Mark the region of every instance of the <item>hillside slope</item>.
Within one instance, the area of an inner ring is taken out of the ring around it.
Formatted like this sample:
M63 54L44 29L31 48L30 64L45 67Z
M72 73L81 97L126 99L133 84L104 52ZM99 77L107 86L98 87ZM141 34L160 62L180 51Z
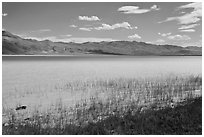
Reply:
M24 39L18 36L12 34L6 31L2 31L2 54L5 55L71 55L98 54L121 55L132 55L136 56L149 55L202 55L202 51L201 47L186 47L186 48L178 46L168 45L160 45L148 44L143 42L129 41L125 41L103 42L88 42L80 44L71 42L69 43L57 42L53 42L48 40L40 41L29 39Z

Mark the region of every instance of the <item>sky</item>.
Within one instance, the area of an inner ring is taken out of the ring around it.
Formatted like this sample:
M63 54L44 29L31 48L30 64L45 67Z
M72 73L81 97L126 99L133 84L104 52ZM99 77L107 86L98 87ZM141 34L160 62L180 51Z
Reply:
M39 2L33 3L29 2L25 3L19 2L2 2L2 29L25 38L29 38L39 40L45 40L47 39L52 41L75 42L80 43L90 41L90 42L109 41L138 41L162 45L165 44L177 45L185 47L188 46L202 46L202 2L195 3L187 2L161 2L163 3L155 2L131 2L127 3L123 2L66 2L67 3L59 2L50 3L52 2Z

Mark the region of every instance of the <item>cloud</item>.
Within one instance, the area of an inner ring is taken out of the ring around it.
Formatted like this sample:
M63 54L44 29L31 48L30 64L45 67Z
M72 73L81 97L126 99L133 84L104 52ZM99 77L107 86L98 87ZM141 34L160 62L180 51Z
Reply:
M79 30L86 31L91 31L92 28L79 28Z
M92 17L84 16L80 16L78 17L80 21L81 20L92 21L99 21L100 19L96 16L90 16Z
M191 38L189 36L185 35L173 35L166 37L170 40L174 40L178 41L183 40L190 40Z
M149 12L153 10L160 10L157 5L152 5L154 6L150 7L150 9L141 9L137 6L124 6L119 8L118 11L123 13L126 14L140 14Z
M4 17L8 15L7 13L2 13L3 18Z
M41 29L39 30L35 30L29 32L31 33L37 33L48 32L52 31L49 29Z
M73 28L77 28L77 26L73 24L74 25L69 25L69 27Z
M37 31L41 32L48 32L52 30L49 29L42 29Z
M154 41L148 41L145 43L152 44L161 44L159 45L163 44L166 44L166 41L163 39L158 39Z
M141 36L137 35L139 34L135 34L127 37L130 39L141 39Z
M181 9L190 8L198 9L202 9L202 3L200 2L194 2L196 3L192 3L178 7Z
M120 7L118 10L118 11L123 13L126 14L138 14L145 13L151 11L148 9L139 9L139 7L137 6L122 6L124 7Z
M112 30L118 28L132 29L133 29L129 23L128 22L125 22L121 23L117 23L113 25L106 24L102 24L102 26L98 27L94 27L94 29L99 30Z
M179 28L177 29L188 29L193 28L201 24L192 24L190 25L183 25Z
M185 14L187 12L182 11L178 14Z
M166 41L162 39L158 39L157 41L156 39L156 43L164 43Z
M70 37L73 35L70 34L68 34L64 36Z
M195 30L193 29L188 29L184 30L180 30L180 32L195 32Z
M182 45L183 47L192 46L202 47L202 40L199 40L195 42L186 42L182 43Z
M116 29L114 27L108 24L102 24L102 26L98 27L94 27L94 29L99 30L109 30Z
M201 20L200 18L202 17L202 3L198 2L196 3L192 3L178 7L178 10L182 9L186 9L191 8L193 9L193 11L189 13L187 13L181 16L171 17L169 17L165 20L157 23L161 23L171 21L178 21L180 25L181 24L188 24L195 23Z
M150 9L155 10L160 10L160 9L157 5L153 5Z
M122 23L117 23L112 25L106 24L104 23L100 25L102 26L97 27L95 27L81 28L78 29L86 31L97 30L113 30L118 28L133 29L137 29L137 26L133 27L131 27L131 26L128 22L124 22Z
M161 32L157 33L162 36L163 37L164 37L168 36L172 34L171 32L167 33L159 33Z
M136 26L132 28L137 29L139 28Z
M65 34L67 35L59 35L62 37L71 37L73 35L69 34Z

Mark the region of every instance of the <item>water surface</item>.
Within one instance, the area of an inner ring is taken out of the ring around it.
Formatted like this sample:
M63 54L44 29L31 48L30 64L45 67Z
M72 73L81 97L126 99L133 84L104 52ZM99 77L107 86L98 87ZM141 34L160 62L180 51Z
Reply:
M198 75L202 73L202 56L164 56L154 57L156 56L148 57L85 57L27 57L21 57L15 56L13 57L3 57L2 67L3 83L3 92L11 91L17 89L37 87L46 87L52 85L61 83L65 83L69 81L78 80L102 79L123 78L139 78L152 77L166 75L185 75L189 74Z
M107 80L121 78L150 78L170 76L174 75L178 76L185 75L201 75L202 71L201 58L196 56L190 57L185 56L173 57L130 57L120 56L108 57L110 56L98 57L94 56L90 57L81 57L83 56L75 57L22 57L18 56L10 57L5 57L4 55L2 65L2 98L3 113L6 113L6 110L12 109L19 105L23 104L28 106L27 112L31 114L37 107L37 110L45 111L51 107L55 108L59 102L63 101L63 104L69 106L74 104L84 98L89 98L95 94L95 90L90 87L89 91L84 92L84 91L74 89L70 91L66 86L67 82L94 80L100 79Z

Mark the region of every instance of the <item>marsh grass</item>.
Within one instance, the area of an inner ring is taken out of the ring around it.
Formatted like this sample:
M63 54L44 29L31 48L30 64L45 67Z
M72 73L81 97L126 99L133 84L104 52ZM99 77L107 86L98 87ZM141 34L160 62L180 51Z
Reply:
M97 124L110 118L124 118L128 113L129 117L138 115L137 114L144 114L150 110L153 111L159 111L168 108L174 108L182 102L201 96L202 88L202 80L201 76L173 76L144 79L134 79L126 78L103 80L75 81L67 83L63 85L55 85L53 90L47 91L44 93L39 92L43 97L44 95L48 101L51 95L59 96L47 106L40 110L37 105L34 108L22 111L15 111L14 108L10 108L3 104L4 122L2 127L16 127L12 129L27 130L26 134L37 134L46 133L44 129L53 129L52 133L61 135L64 129L70 130L70 134L75 133L76 128L84 128L93 124ZM23 93L21 91L20 95L16 92L15 96L25 97L35 95L30 90ZM8 132L4 131L2 132L6 134L18 134L22 132L12 132L9 130ZM20 101L16 106L21 105ZM55 89L57 92L53 93Z

